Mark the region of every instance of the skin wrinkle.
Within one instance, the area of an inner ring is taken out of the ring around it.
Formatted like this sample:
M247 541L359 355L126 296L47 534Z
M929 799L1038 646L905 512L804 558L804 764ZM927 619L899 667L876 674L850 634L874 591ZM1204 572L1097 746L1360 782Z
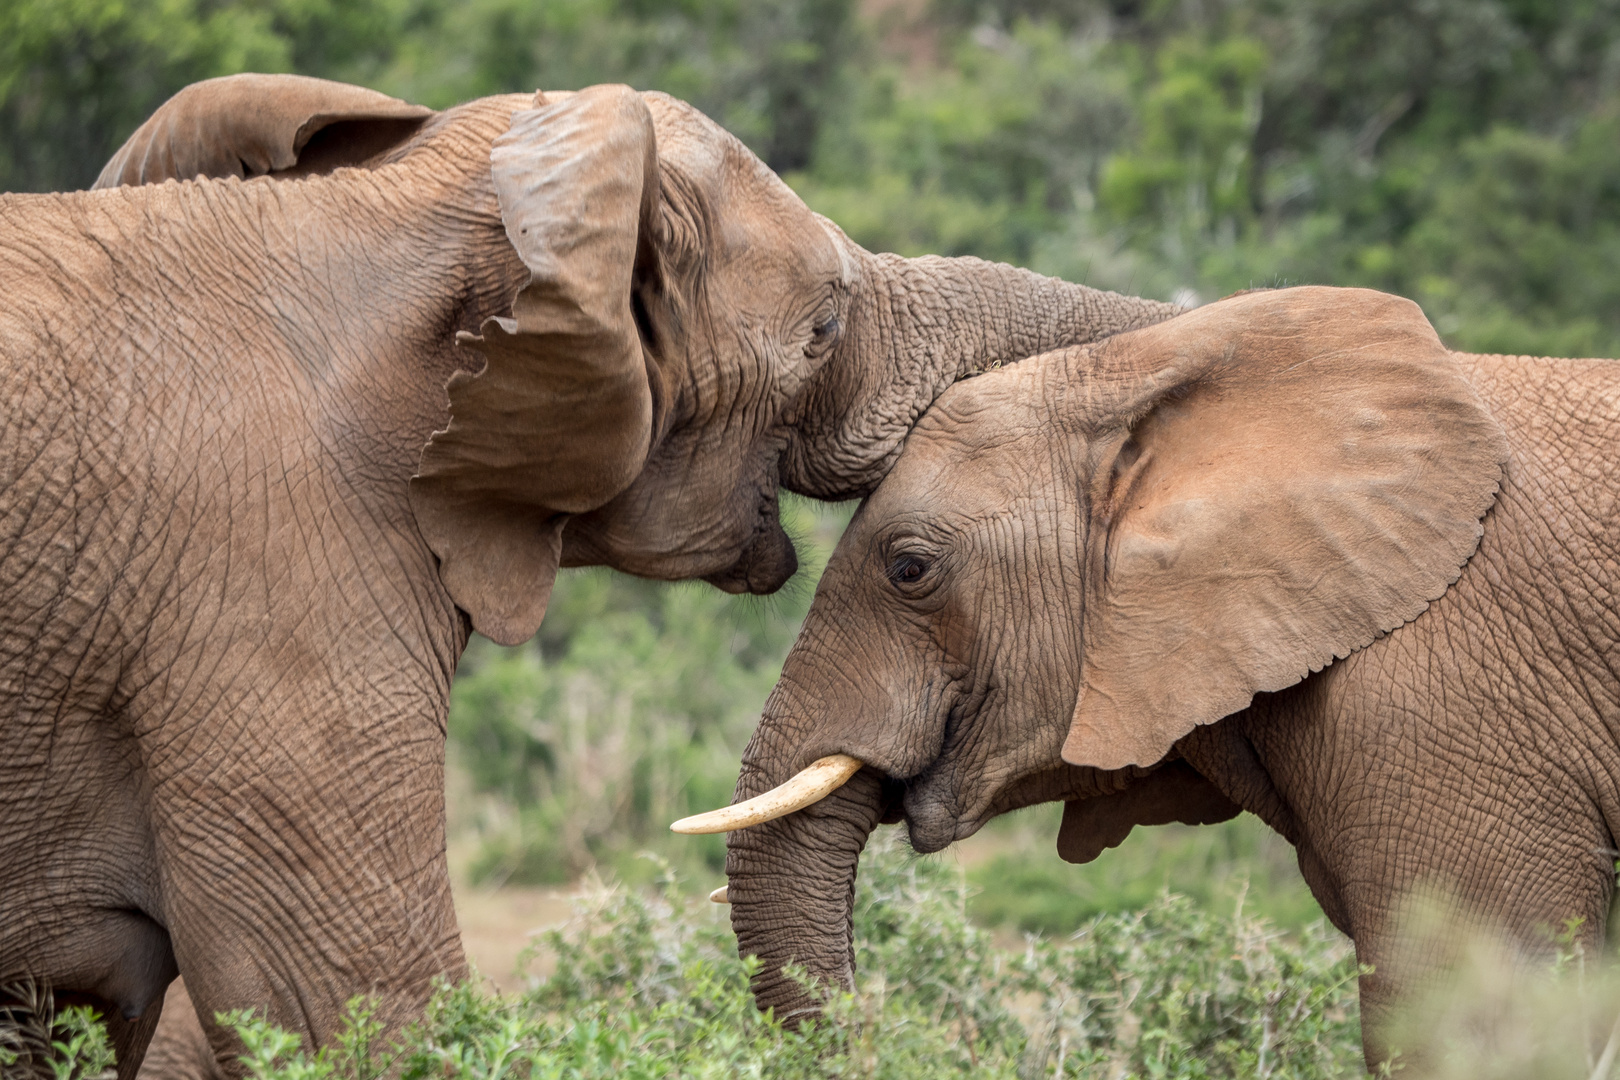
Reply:
M814 380L805 401L807 411L829 416L835 414L817 406L828 395L846 402L837 433L799 424L783 470L788 488L827 499L864 495L888 468L915 419L942 390L967 373L1061 344L1091 340L1168 317L1178 309L1149 301L1130 301L972 259L952 261L926 257L908 263L893 256L863 254L866 275L875 285L852 319L857 340L865 327L891 341L919 337L915 327L946 344L943 348L919 349L887 372L830 367L825 378ZM829 481L828 462L841 474L862 477L860 485ZM1033 286L1051 299L1032 305L1021 296ZM867 382L863 386L839 385L830 376L849 378L854 373ZM987 299L964 302L949 292L957 287Z
M237 687L221 665L235 651L239 644L235 629L224 617L224 607L216 606L210 614L206 608L191 608L192 614L179 621L178 626L184 634L196 635L198 652L208 652L208 636L214 634L222 622L226 633L213 641L213 667L194 668L191 685L200 687L210 682L218 682L218 676L225 675L223 685L215 685L216 701L223 705L226 696L236 691ZM120 573L112 582L112 588L126 589L132 580L144 584L150 580L153 573L149 553L173 547L170 537L183 528L177 521L164 520L161 529L156 531L138 545L131 545L131 551L141 553L143 565L138 570L131 568ZM201 561L194 574L182 574L178 587L185 588L187 584L210 579L216 571L212 563L218 556L206 552L223 548L224 576L228 578L234 576L234 547L228 535L210 537L197 553ZM227 492L227 499L232 502L246 497L250 503L259 502L261 506L266 482L273 482L273 474L267 469L255 474L248 474L240 495L235 492ZM81 517L67 526L79 536L69 547L73 552L87 549L95 531L104 528L104 522ZM234 443L234 449L225 451L223 457L242 457L248 436L245 429L232 434L228 431L222 433ZM377 887L385 891L400 891L402 887L398 880L390 881L373 873L372 877ZM143 684L147 688L169 680L173 668L166 668ZM417 952L440 952L432 941L424 939L413 950ZM183 468L178 475L184 488L194 482L192 478L194 470ZM292 982L293 968L283 976L278 976L268 981L284 987ZM69 577L82 573L83 567L71 561L62 571ZM325 527L317 522L307 527L295 522L294 529L304 528L307 537L311 527L315 533L325 532ZM260 905L285 902L287 897L265 896L257 898ZM269 558L269 550L261 546L257 554L258 560L274 566L275 562ZM182 654L194 648L183 635L178 646ZM103 624L94 620L86 632L95 637ZM243 904L254 904L252 889L245 895L237 894ZM75 490L82 486L80 479L75 476L68 480L69 490ZM254 827L286 830L284 822ZM447 685L448 673L441 672L438 682L441 688ZM433 785L429 784L423 793L431 805ZM334 838L352 830L353 818L350 829L340 828L333 830ZM190 558L189 550L183 543L180 554L183 561ZM93 458L88 454L83 459L86 468L94 467ZM335 936L345 932L341 925L327 930ZM284 941L297 942L297 934L283 934ZM299 496L295 483L288 495L296 501ZM128 564L128 560L119 560L115 551L109 562ZM149 642L154 626L148 623L145 635ZM333 953L343 951L329 942L326 949ZM216 597L216 605L223 605L227 599L223 595ZM76 669L68 669L69 681L77 677ZM62 729L60 724L49 728L53 736ZM47 609L45 614L48 619L54 614L60 620L60 614ZM275 537L273 532L265 535L265 542L268 543ZM80 414L83 410L76 407L66 415ZM80 661L87 662L92 655L86 651ZM314 545L307 543L300 545L294 544L313 551ZM309 617L306 612L304 618L294 623L294 629ZM262 507L258 515L263 519L268 511ZM453 933L441 936L453 941ZM362 576L352 580L366 581L368 577ZM343 852L341 858L349 858L349 852ZM187 545L197 537L187 537ZM204 408L197 411L206 413L212 409ZM139 696L142 688L138 686L135 692ZM410 873L410 863L403 864ZM283 931L291 929L291 925L282 927ZM326 854L325 859L329 860L334 856ZM210 671L216 672L214 678L209 675ZM412 924L420 921L412 918ZM59 597L65 593L57 592Z

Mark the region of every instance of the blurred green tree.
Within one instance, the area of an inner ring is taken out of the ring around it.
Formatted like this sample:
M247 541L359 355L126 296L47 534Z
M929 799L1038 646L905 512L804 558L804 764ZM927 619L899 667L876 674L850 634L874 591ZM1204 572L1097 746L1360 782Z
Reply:
M87 187L122 140L166 98L192 81L239 71L292 71L334 77L362 77L386 58L394 44L398 22L389 0L9 0L0 7L0 190L41 191Z

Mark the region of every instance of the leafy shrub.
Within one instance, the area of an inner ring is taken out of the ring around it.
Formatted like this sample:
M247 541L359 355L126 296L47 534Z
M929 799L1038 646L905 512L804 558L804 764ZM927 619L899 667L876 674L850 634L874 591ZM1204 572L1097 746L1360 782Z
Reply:
M35 983L0 986L0 1077L15 1080L23 1078L49 1078L53 1080L98 1080L112 1069L115 1057L106 1030L97 1013L85 1006L74 1006L57 1011L51 992Z
M260 1021L232 1016L248 1047L249 1075L260 1080L320 1080L367 1077L393 1067L404 1077L552 1078L831 1077L901 1080L948 1075L1003 1077L1319 1077L1356 1075L1361 1069L1353 965L1346 942L1317 928L1291 938L1242 913L1216 917L1168 894L1134 915L1098 917L1069 940L1028 939L1022 951L1004 951L966 916L969 891L960 872L942 860L914 858L884 829L864 857L855 913L860 986L854 994L831 994L823 1021L791 1032L755 1010L747 984L755 962L740 960L722 909L689 899L666 869L657 890L605 889L583 899L573 924L544 938L555 966L523 996L487 996L471 983L442 989L400 1046L382 1054L364 1038L366 1011L354 1007L349 1030L332 1049L310 1056Z

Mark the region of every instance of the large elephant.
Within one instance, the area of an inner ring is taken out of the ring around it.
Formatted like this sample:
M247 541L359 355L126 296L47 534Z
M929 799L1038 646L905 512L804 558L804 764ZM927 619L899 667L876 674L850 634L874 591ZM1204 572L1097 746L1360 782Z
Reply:
M1612 892L1620 806L1620 362L1450 354L1411 302L1362 290L1296 289L1244 294L1094 346L1051 352L953 386L920 421L893 470L859 510L826 569L809 616L742 764L737 805L688 822L683 831L731 831L727 886L741 951L762 957L757 999L786 1013L816 1006L780 969L788 959L845 986L851 978L850 910L857 855L877 822L903 820L918 852L938 851L998 814L1036 802L1066 801L1058 853L1085 862L1142 823L1218 821L1249 809L1294 843L1306 882L1373 972L1361 981L1368 1061L1378 1060L1392 1004L1434 965L1434 951L1401 940L1399 913L1414 889L1443 888L1475 919L1545 950L1544 928L1578 916L1588 942L1601 938Z
M90 193L0 196L0 707L6 742L0 777L0 985L29 976L108 1012L125 1078L137 1069L167 984L182 972L222 1061L233 1043L209 1018L240 1006L324 1042L350 996L372 992L390 1029L421 1009L434 976L464 971L445 864L443 760L449 681L471 628L514 643L539 625L558 565L601 564L660 578L702 577L729 591L770 592L792 575L796 560L775 514L778 484L821 497L863 494L886 470L914 418L973 363L1089 340L1167 317L1173 309L972 260L870 255L805 205L733 137L682 102L621 87L489 98L438 113L355 87L288 76L242 76L196 84L169 101L123 147Z

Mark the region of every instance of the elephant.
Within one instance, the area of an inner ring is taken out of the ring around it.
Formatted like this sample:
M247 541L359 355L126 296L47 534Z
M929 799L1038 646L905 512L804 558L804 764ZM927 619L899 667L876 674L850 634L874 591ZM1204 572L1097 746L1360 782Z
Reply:
M726 897L742 954L758 955L757 1002L791 1018L817 1009L818 998L782 972L790 960L831 984L852 985L851 908L858 855L876 824L904 822L916 852L937 852L1000 814L1035 803L1065 802L1057 849L1067 861L1088 862L1140 824L1216 822L1250 810L1294 845L1306 884L1370 970L1359 982L1368 1064L1386 1058L1391 1020L1444 968L1444 943L1415 939L1404 914L1415 895L1446 893L1473 927L1504 933L1530 956L1552 948L1544 930L1576 917L1587 945L1600 941L1614 886L1620 811L1620 427L1620 362L1451 353L1412 302L1364 289L1300 288L1247 292L1100 343L1052 351L955 383L920 420L894 467L858 510L828 565L805 623L743 758L733 806L678 823L680 832L729 832Z
M27 977L106 1013L124 1080L136 1074L170 982L181 974L218 1060L234 1071L236 1044L214 1014L243 1007L323 1045L353 995L370 994L389 1033L422 1009L434 978L465 973L445 864L444 742L450 680L471 630L514 644L539 626L559 566L602 565L657 579L701 578L729 592L771 592L791 576L797 560L776 514L779 487L829 499L861 495L885 473L914 419L979 357L1016 357L1153 323L1178 310L980 260L870 254L809 208L734 137L682 101L621 86L490 97L438 112L359 87L288 75L242 75L192 84L134 132L88 192L0 196L0 613L0 709L8 750L0 759L0 987Z

